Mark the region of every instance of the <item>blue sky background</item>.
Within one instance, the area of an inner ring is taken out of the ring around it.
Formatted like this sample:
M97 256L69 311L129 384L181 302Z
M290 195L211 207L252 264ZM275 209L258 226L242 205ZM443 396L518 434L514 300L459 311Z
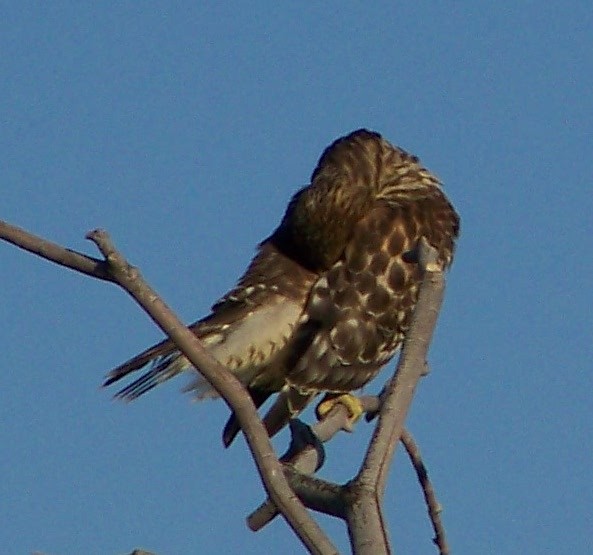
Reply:
M408 426L420 443L440 500L451 545L457 554L570 554L590 552L593 497L591 429L592 417L592 273L593 9L585 2L375 2L244 4L141 2L113 3L31 2L4 4L0 21L0 217L73 249L97 254L83 234L96 227L107 228L118 246L185 321L193 321L233 284L252 256L256 244L276 226L292 193L306 182L323 148L338 136L365 125L415 154L440 177L462 217L462 235L430 357L433 372L421 383ZM220 401L196 405L180 394L182 378L131 405L114 402L99 386L106 371L161 337L160 332L123 292L0 243L0 345L3 354L0 389L0 552L11 555L40 551L50 555L121 554L140 546L162 555L193 553L299 553L303 550L281 519L256 535L247 530L243 519L263 499L260 484L242 439L225 452L219 438L228 411ZM398 451L385 503L393 541L399 553L434 553L422 498L406 458ZM343 434L329 445L324 477L343 482L355 473L371 427L362 423L353 435ZM336 545L347 553L347 540L341 523L321 518ZM287 437L282 435L275 444L283 452Z

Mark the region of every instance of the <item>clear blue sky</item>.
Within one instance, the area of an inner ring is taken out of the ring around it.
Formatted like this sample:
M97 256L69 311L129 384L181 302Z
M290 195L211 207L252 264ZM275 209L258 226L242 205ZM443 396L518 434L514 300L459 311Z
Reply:
M254 252L255 245L275 227L291 194L306 182L325 144L351 130L365 125L417 155L440 177L462 217L462 234L430 360L433 371L421 384L408 425L419 441L444 510L443 517L455 554L577 554L591 551L593 380L592 376L593 166L593 9L585 2L434 2L260 3L260 8L190 2L8 3L0 19L0 217L69 247L97 254L83 238L88 230L102 226L186 322L206 313L211 303L233 285ZM220 401L196 405L180 393L182 379L126 406L99 387L105 372L162 336L145 315L118 288L66 270L0 243L0 346L3 354L0 381L0 552L11 555L39 550L51 555L122 554L140 546L162 555L193 553L301 553L301 548L281 519L258 534L247 531L243 518L263 499L260 484L242 440L225 452L219 436L228 411ZM423 502L407 460L398 452L385 504L394 542L400 553L434 553ZM353 474L371 427L364 425L331 443L323 476L342 482ZM343 525L323 518L336 545L347 551Z

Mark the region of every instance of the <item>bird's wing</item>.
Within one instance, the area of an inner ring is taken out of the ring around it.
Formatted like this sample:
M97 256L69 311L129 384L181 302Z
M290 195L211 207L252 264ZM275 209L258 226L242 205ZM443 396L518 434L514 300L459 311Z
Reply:
M313 276L285 256L270 242L261 245L259 251L238 286L213 305L211 314L189 326L216 359L236 374L247 386L262 366L266 364L286 342L301 314ZM163 382L185 370L194 368L171 341L167 339L143 352L109 372L104 385L110 385L129 374L150 364L149 370L139 378L118 392L115 396L128 400L136 398ZM200 377L187 389L195 389L199 397L211 396L212 392L206 381Z

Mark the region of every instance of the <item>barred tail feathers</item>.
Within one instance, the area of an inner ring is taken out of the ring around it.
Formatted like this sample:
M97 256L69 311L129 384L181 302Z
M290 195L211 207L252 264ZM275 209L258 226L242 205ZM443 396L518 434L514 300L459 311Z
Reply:
M136 399L153 388L186 370L193 367L188 359L179 351L174 351L167 355L159 357L153 360L150 369L140 377L116 393L114 397L129 401Z

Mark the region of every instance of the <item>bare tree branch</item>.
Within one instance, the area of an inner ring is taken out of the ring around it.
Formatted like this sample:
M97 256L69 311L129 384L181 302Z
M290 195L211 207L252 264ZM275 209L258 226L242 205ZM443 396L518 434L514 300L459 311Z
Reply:
M306 433L299 427L291 426L292 441L288 451L279 459L291 468L284 471L291 475L296 471L302 475L309 475L319 470L323 463L320 459L320 452L312 440L303 437ZM320 444L330 441L340 430L350 431L351 424L349 411L345 405L337 403L330 412L314 425L310 427L303 424ZM273 502L268 499L247 517L247 526L254 531L258 531L270 522L278 515L278 511ZM304 478L298 481L289 479L294 491L308 508L316 509L314 499L318 489L315 484L308 490L309 482ZM366 395L358 397L364 412L374 412L380 409L380 401L377 396ZM333 507L329 512L318 508L316 510L335 516L339 516ZM319 493L324 499L319 506L324 506L327 494L327 488ZM334 488L339 488L334 484L329 484ZM331 490L337 493L342 493L335 490ZM341 498L337 501L342 502Z
M405 421L416 387L426 368L426 357L442 301L444 288L444 278L441 270L436 263L436 250L423 240L420 246L420 264L425 270L424 278L419 292L419 296L410 327L406 336L395 374L386 389L378 423L361 469L355 481L376 487L379 495L383 494L385 487L386 473L391 461L395 447L402 433Z
M294 531L311 553L322 555L337 555L337 550L292 491L284 475L282 466L276 456L264 427L249 395L234 375L209 355L195 335L179 320L159 297L143 280L138 270L127 263L115 248L106 232L99 230L91 231L86 237L95 243L105 258L104 262L63 248L4 222L0 222L0 237L17 246L49 260L88 275L116 283L132 296L184 354L204 375L235 413L241 425L266 491Z
M440 555L449 555L449 549L444 528L440 516L442 509L441 505L437 501L435 492L422 459L419 448L410 433L404 429L401 436L401 441L405 448L416 472L420 484L423 491L429 515L435 534L433 541L438 548Z
M442 270L436 262L436 250L423 239L419 246L419 262L424 271L424 276L419 292L419 296L410 327L406 336L395 374L386 388L378 422L360 471L354 480L346 486L349 490L347 516L348 529L354 552L358 555L378 555L390 553L388 536L381 510L381 502L385 489L387 473L392 460L395 448L404 428L404 424L416 387L426 368L426 357L443 297L444 281Z
M338 553L335 548L303 506L346 520L353 550L358 555L388 555L390 551L387 529L384 522L381 505L387 474L398 439L402 440L413 463L422 486L435 533L435 541L442 555L449 553L439 513L440 509L417 448L403 426L417 383L426 370L426 356L442 300L444 281L441 269L436 263L435 250L424 241L419 245L420 262L424 275L415 311L394 376L379 397L363 396L361 400L367 415L379 411L379 419L360 471L353 480L342 486L330 483L310 476L323 464L324 454L322 443L329 440L341 429L350 429L348 408L339 404L312 428L295 422L291 427L293 435L291 446L280 462L276 456L250 396L233 374L211 357L194 334L183 325L158 296L142 279L137 269L129 265L116 249L105 231L95 230L86 236L95 243L106 259L96 259L52 243L0 220L0 238L53 262L96 278L116 283L129 293L214 387L235 413L244 433L269 499L247 519L251 529L257 530L273 519L279 509L299 538L311 553L322 555Z
M22 249L60 265L98 279L114 282L105 261L88 256L66 248L34 235L22 229L0 220L0 238Z
M402 442L410 438L403 427L418 380L427 372L426 356L442 300L444 285L444 278L440 267L436 263L436 251L424 241L419 246L420 262L424 274L415 311L394 376L378 397L362 397L364 410L371 415L379 409L379 421L360 471L356 478L342 487L305 476L298 480L291 478L291 483L295 492L308 507L346 519L354 553L358 555L390 554L387 528L384 523L381 507L387 472L398 440L403 436ZM348 417L346 408L337 405L327 417L311 429L321 441L327 441L345 424L341 419ZM317 450L305 444L301 451L282 458L291 463L290 474L296 470L305 473L314 473L318 467ZM248 517L248 525L256 531L276 516L272 501L267 501ZM424 489L430 515L435 526L436 536L435 543L442 549L440 541L444 541L444 531L438 519L438 510ZM410 456L414 465L416 461L413 451ZM343 511L334 509L342 503Z
M157 295L142 279L137 269L130 266L117 251L104 231L98 230L89 233L87 237L94 242L105 257L116 280L140 305L171 339L176 345L201 372L227 403L234 412L241 426L255 461L266 490L304 545L314 554L337 553L335 548L292 491L282 471L282 467L276 456L268 436L250 396L236 377L209 354L195 335L174 315Z

